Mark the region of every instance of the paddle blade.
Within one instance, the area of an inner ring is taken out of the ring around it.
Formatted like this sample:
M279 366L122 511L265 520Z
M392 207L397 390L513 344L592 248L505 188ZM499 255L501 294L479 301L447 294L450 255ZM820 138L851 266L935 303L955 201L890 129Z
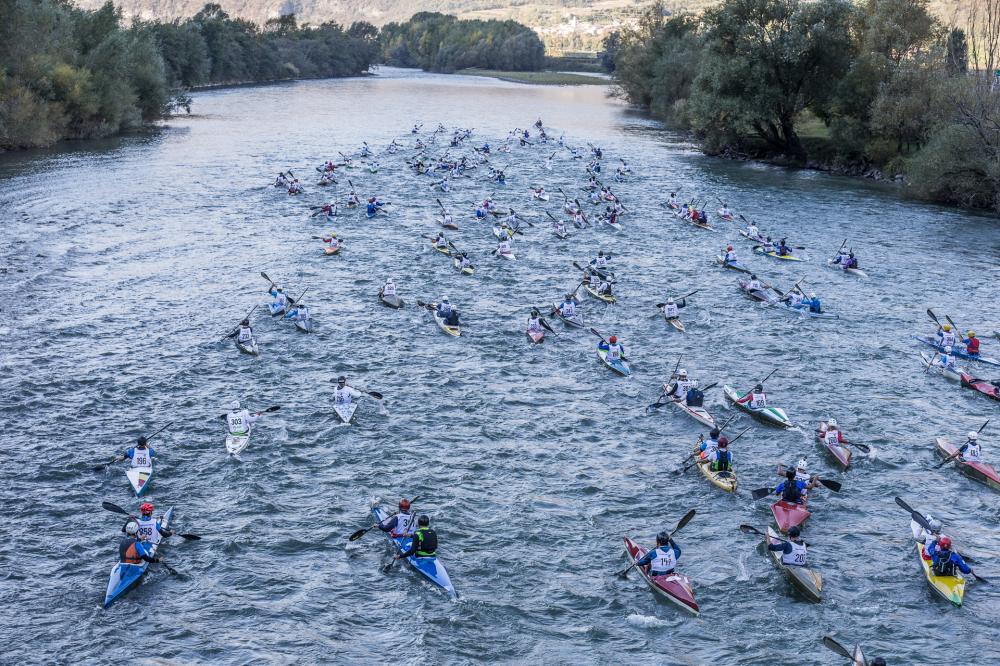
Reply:
M773 488L760 488L755 490L751 492L752 499L757 500L765 497L769 495L773 492Z
M362 537L368 532L370 528L363 528L356 531L349 536L349 541L351 542L356 541Z
M852 659L854 655L843 646L830 636L823 636L823 644L829 649L847 658Z
M745 533L764 534L759 530L751 525L745 524L740 524L739 528L741 532Z
M102 506L105 510L126 515L130 515L128 511L117 505L108 501L103 501Z
M917 513L900 497L896 496L894 499L897 504L898 505L905 510L910 513Z
M265 412L275 412L281 409L280 405L276 405L270 407L265 410Z
M673 533L677 532L690 522L694 517L696 513L696 509L690 509L685 515L678 523L676 528L673 531Z
M839 492L842 487L841 483L833 480L819 479L820 484L829 489L835 492Z
M193 534L179 534L180 537L189 540L201 540L202 538L201 536Z
M379 400L383 399L383 395L381 393L374 391L369 391L368 394L372 397L378 400Z

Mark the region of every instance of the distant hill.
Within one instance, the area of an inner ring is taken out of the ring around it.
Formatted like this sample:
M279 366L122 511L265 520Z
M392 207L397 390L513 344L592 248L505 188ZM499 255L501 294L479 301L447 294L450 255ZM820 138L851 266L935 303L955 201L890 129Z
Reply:
M232 16L244 18L261 25L268 19L291 13L295 13L300 23L318 24L331 20L346 26L355 21L367 21L378 26L394 21L404 21L418 11L436 11L464 18L483 18L514 19L536 30L550 52L557 54L568 51L597 52L604 36L609 32L636 21L653 0L220 0L219 4ZM126 16L165 21L192 16L202 9L206 0L113 0ZM75 4L90 10L101 6L105 0L74 0ZM708 0L694 0L690 5L699 6L709 4Z

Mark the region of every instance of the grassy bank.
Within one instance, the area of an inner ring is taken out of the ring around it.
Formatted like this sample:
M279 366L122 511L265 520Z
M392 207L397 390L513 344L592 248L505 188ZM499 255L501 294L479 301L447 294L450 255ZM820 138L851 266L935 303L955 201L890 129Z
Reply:
M460 70L456 73L461 74L494 78L510 82L541 85L608 85L612 83L607 79L586 74L570 73L549 71L527 72L492 70L471 68Z

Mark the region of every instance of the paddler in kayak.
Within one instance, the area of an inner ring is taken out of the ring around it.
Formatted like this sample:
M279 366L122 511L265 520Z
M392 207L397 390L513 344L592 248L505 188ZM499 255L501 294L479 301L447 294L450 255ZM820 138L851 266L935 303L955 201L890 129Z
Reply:
M598 344L598 348L607 351L607 359L610 361L621 361L625 360L625 351L623 345L620 344L616 336L612 334L609 338L607 342L602 341Z
M425 515L421 515L417 520L417 529L413 534L410 546L405 552L394 555L394 559L404 559L411 556L420 557L431 557L436 556L436 552L438 545L438 539L436 533L429 526L430 522L429 517Z
M411 502L403 497L398 504L398 512L394 515L389 517L377 525L382 532L388 532L391 537L396 538L410 535L414 520L411 510Z
M978 433L974 431L970 431L967 436L967 441L958 449L961 455L960 457L961 461L969 463L982 463L983 461L981 445L978 441ZM133 466L136 466L134 458L133 460Z
M821 427L819 431L819 435L827 445L846 445L849 443L840 429L836 419L830 418L826 423L825 430Z
M673 383L663 385L664 393L665 396L676 402L683 400L690 406L701 406L701 404L693 405L688 401L691 391L695 390L698 384L697 380L689 378L686 369L680 369L674 379ZM701 394L701 400L703 404L703 394Z
M786 238L782 238L779 242L777 246L776 255L783 257L793 256L792 248L786 244Z
M527 330L529 333L536 332L544 333L541 321L542 323L539 310L532 308L527 324Z
M459 326L460 324L458 310L451 305L447 297L443 297L436 307L436 311L439 317L443 318L448 326Z
M816 293L814 292L810 292L809 297L802 300L802 305L808 307L810 312L819 314L823 312L821 302Z
M667 532L660 532L656 538L657 545L636 562L636 566L641 567L649 566L648 575L651 577L668 575L674 573L679 558L681 554L681 550Z
M396 286L393 278L389 277L379 291L379 295L385 297L396 296Z
M799 309L808 308L808 306L803 304L804 300L804 295L797 287L791 290L783 297L782 302L786 302L791 308Z
M254 339L253 334L253 330L248 319L243 319L235 331L227 336L229 338L234 338L235 336L237 342L243 345L252 346Z
M500 240L496 249L494 252L495 255L504 255L508 256L512 254L511 240L509 236L503 238Z
M363 398L365 394L347 385L347 381L345 376L342 375L337 378L337 385L334 389L334 402L338 405L348 406L355 400Z
M273 301L269 305L269 307L271 314L276 314L284 311L288 304L288 299L284 292L283 288L279 285L272 285L272 287L268 293L273 297Z
M966 354L972 357L979 357L980 353L980 342L973 330L968 330L966 338L961 341L966 345Z
M140 507L140 517L130 516L121 531L127 534L129 525L134 524L138 526L137 535L139 539L151 546L159 544L163 537L168 537L174 534L172 530L162 527L161 520L153 517L154 505L149 502L144 502Z
M324 243L332 250L336 250L340 248L341 242L337 237L337 233L334 231L330 231L328 235L323 238Z
M239 400L233 400L230 404L230 412L223 416L226 420L230 435L240 437L244 437L248 436L253 426L259 418L260 413L251 413L247 410L242 408Z
M129 520L123 529L126 535L121 541L119 545L119 562L124 564L137 565L144 561L151 563L156 563L162 560L158 557L152 555L152 545L138 537L139 527L138 523L133 520Z
M713 428L709 434L708 439L700 438L699 450L700 452L699 457L706 460L710 459L718 448L721 431L717 428Z
M768 543L768 551L782 552L781 560L783 565L790 566L805 566L807 559L807 547L800 537L801 531L799 526L795 525L789 528L787 534L789 538L787 541L781 541L774 544Z
M606 255L601 249L597 256L588 263L600 271L604 271L608 266L611 259L611 255Z
M759 410L767 407L767 398L762 385L759 383L744 396L736 401L739 404L747 405L750 409Z
M663 313L665 318L669 320L672 319L677 319L679 316L679 309L686 307L686 299L683 298L676 302L672 297L668 297L663 307Z
M466 252L462 252L455 256L459 263L457 267L460 271L472 266L472 263L467 256Z
M121 462L127 459L131 459L131 468L148 468L152 466L152 460L156 455L155 450L148 446L148 439L144 436L140 436L137 441L135 447L129 448L120 456L116 458L116 462Z
M558 310L562 317L570 319L576 316L576 302L572 293L567 293L563 301L556 306L557 311Z
M304 301L300 300L296 304L285 316L284 318L294 322L309 322L311 317L309 309L307 305Z
M956 340L956 335L950 324L944 324L943 326L938 328L937 334L939 347L954 347Z
M378 213L383 211L385 203L375 196L368 198L366 209L366 212L369 217L373 216Z
M808 488L806 482L797 479L795 470L789 468L785 473L785 480L780 483L775 489L774 493L780 496L783 501L794 504L805 504L807 500L807 496Z
M438 232L437 237L432 241L434 246L438 249L448 249L448 242L446 238L442 232Z
M945 346L943 351L936 353L931 365L940 367L947 370L957 373L959 372L955 358L952 354L953 350L951 346Z
M967 575L973 572L958 552L952 550L952 539L947 536L942 536L926 547L922 556L932 562L932 571L938 576L955 576L956 569Z
M294 179L288 186L287 191L289 195L296 195L300 194L305 191L298 179Z
M720 436L717 441L715 450L710 454L704 454L701 456L702 464L710 464L710 470L717 472L732 472L732 468L733 460L732 455L728 448L729 440L724 436Z
M725 250L724 263L726 265L731 265L739 261L737 254L732 245L727 245Z
M941 537L942 523L929 514L925 514L924 518L930 529L925 528L915 521L911 519L911 529L914 539L926 547Z

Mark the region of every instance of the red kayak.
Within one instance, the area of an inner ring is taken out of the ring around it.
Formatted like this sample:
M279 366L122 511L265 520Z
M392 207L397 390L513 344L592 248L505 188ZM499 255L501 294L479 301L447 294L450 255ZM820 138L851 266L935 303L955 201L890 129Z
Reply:
M993 466L986 463L967 462L956 459L955 463L960 472L974 480L988 486L994 490L1000 491L1000 477ZM951 443L945 438L939 436L936 440L937 451L942 457L947 458L956 454L958 450L955 445Z
M961 385L981 393L995 400L1000 401L1000 382L992 382L982 379L977 378L970 374L966 373L961 373Z
M649 567L635 567L640 570L644 578L653 590L681 607L697 616L700 611L693 594L693 589L689 580L686 576L675 573L664 576L649 577L648 572ZM647 549L640 546L626 536L624 540L626 552L632 562L639 560L647 553Z
M781 532L786 534L790 527L800 525L812 514L803 505L790 503L783 500L778 500L771 508L773 514L776 522Z
M527 330L526 334L533 344L537 344L543 342L544 338L544 331L540 330L536 331L531 330Z

